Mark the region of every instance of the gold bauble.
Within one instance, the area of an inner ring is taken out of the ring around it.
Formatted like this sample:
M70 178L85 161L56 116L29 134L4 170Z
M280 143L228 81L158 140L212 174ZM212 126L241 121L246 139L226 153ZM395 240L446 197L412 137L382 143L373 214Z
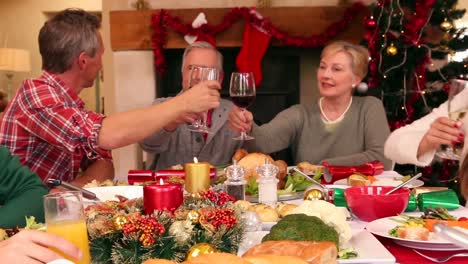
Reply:
M325 200L325 196L322 190L318 189L311 189L307 191L306 191L304 195L304 200L310 200L308 201L319 200Z
M199 222L200 214L198 211L194 210L190 210L187 215L186 219L190 221L195 224Z
M449 31L453 28L453 24L452 22L447 20L446 18L440 25L440 27L443 31L447 32Z
M123 226L127 223L128 223L128 219L124 216L122 215L118 215L114 217L113 220L114 227L118 230L122 230Z
M398 51L397 46L396 48L392 42L388 48L387 46L386 52L388 55L393 56L397 55Z
M196 257L201 255L214 253L219 251L211 244L207 243L198 243L191 247L187 253L187 257L186 260L190 260Z

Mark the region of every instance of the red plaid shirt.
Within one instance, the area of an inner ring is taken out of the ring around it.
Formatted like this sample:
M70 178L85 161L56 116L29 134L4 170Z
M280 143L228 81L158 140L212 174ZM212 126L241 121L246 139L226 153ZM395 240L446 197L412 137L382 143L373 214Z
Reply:
M7 107L0 125L0 144L8 147L13 154L18 155L22 163L38 174L44 182L50 177L68 181L74 180L82 164L89 164L88 160L101 159L111 159L111 152L98 148L97 141L99 132L104 115L88 111L84 107L84 102L80 99L75 91L68 87L56 76L44 71L42 76L36 79L25 80L12 101Z

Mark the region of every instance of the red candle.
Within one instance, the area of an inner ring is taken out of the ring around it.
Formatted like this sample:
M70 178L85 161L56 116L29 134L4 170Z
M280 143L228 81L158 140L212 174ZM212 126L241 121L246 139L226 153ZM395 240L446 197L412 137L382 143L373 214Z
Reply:
M158 182L146 185L143 188L143 195L144 209L146 214L153 214L154 210L167 211L173 212L182 204L183 200L183 192L182 185L177 183L166 183L162 179Z

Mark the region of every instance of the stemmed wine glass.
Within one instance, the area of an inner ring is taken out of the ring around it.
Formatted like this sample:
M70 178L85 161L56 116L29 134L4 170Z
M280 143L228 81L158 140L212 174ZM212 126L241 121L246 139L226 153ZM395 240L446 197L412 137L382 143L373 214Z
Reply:
M256 97L256 93L254 77L252 72L243 73L239 72L233 72L231 76L230 85L230 96L234 104L240 108L244 111L248 107L254 102ZM232 139L237 140L251 140L255 138L248 135L243 130L240 136Z
M220 79L220 70L214 67L210 67L198 65L193 65L191 66L189 82L188 84L190 88L202 81L210 80L214 80L219 81ZM188 126L188 129L195 132L206 133L210 133L210 129L207 125L206 120L207 122L207 112L203 112L203 119L198 119Z
M465 100L464 96L457 96L464 90L466 85L466 81L453 79L450 82L447 104L449 117L451 120L458 121L462 120L465 116L468 109L464 105L463 103L458 103L459 100ZM456 142L453 146L442 145L435 154L444 159L459 160L464 146L464 141L460 142ZM461 109L460 107L456 108L457 105L463 105Z

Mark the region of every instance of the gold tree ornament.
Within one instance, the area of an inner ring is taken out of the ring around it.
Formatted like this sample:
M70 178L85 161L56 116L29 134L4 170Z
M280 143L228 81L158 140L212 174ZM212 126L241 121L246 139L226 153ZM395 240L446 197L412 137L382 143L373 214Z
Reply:
M113 222L115 229L120 230L122 230L124 225L127 223L128 223L128 219L125 216L121 215L117 215L113 218Z
M200 217L200 213L198 211L194 210L190 210L187 215L187 220L191 221L193 224L197 224L199 221Z
M192 259L198 256L206 254L210 254L218 252L218 251L212 244L208 243L199 243L197 244L196 244L189 249L186 260L190 261Z
M386 52L388 55L393 56L397 55L398 53L398 51L397 46L396 48L392 42L390 45L390 46L387 47Z
M447 32L454 28L454 26L452 22L446 19L444 19L444 21L440 24L440 28L444 31Z
M322 190L318 189L311 189L307 191L306 191L304 195L304 200L310 200L308 201L319 200L325 200L325 196Z

